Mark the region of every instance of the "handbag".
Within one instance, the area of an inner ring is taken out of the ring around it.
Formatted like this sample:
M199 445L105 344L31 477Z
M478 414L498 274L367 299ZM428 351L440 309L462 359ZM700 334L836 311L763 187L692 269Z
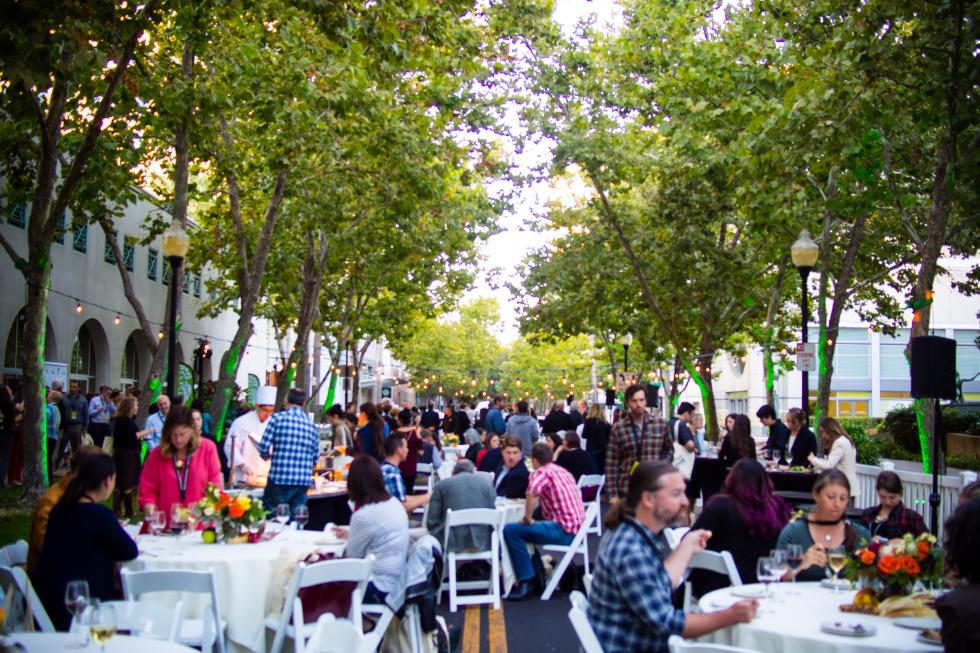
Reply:
M696 456L696 452L688 451L685 446L678 443L680 420L675 420L673 432L674 440L673 445L674 451L673 464L681 473L686 480L690 480L692 474Z

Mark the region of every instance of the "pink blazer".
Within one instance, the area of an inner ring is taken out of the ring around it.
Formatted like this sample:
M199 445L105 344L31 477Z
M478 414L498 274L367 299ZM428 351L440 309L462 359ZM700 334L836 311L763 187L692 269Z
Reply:
M180 503L180 492L172 460L160 455L161 448L157 447L147 456L141 474L138 492L138 503L141 508L148 504L153 504L166 515L169 523L170 512L174 504ZM198 448L191 456L185 495L185 505L189 505L203 498L206 487L211 482L223 488L221 469L216 447L211 440L202 437Z

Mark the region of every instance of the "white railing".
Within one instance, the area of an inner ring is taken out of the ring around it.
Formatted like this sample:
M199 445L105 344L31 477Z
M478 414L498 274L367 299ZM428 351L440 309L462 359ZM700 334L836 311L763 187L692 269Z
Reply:
M917 511L923 516L928 527L930 520L929 496L932 490L932 476L923 473L898 470L894 471L902 481L903 489L903 503L909 508ZM962 474L939 476L940 509L939 532L936 537L942 538L944 520L955 510L961 488L965 485ZM860 494L857 507L866 508L877 505L878 501L875 485L878 474L883 471L882 467L858 464L857 471Z

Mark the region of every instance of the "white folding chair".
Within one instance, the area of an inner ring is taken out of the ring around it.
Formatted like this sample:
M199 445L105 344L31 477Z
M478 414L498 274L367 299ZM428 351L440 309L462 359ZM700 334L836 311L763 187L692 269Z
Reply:
M337 619L332 613L327 613L320 616L312 635L306 646L308 653L370 653L376 650L381 641L381 635L373 631L367 634L361 633L360 626L347 619Z
M759 653L756 650L717 644L685 641L681 636L674 635L668 640L668 645L670 653Z
M604 653L588 619L587 613L589 605L587 598L578 591L573 591L570 596L571 606L568 615L578 638L582 648L585 653Z
M446 559L445 569L439 592L439 599L441 603L442 592L449 591L450 611L455 613L458 605L478 605L492 602L494 609L500 609L499 545L504 513L495 509L477 508L461 510L447 509L443 548ZM452 551L449 547L450 532L455 527L466 527L468 526L484 526L490 530L490 549L482 551ZM479 561L489 561L491 568L489 580L457 581L457 562ZM486 589L489 593L474 595L458 595L458 590L470 590L473 589ZM447 588L445 582L447 574L449 583Z
M167 605L149 602L139 602L130 600L101 602L101 606L112 606L115 616L115 625L118 630L127 630L139 637L162 640L176 643L180 632L183 613L183 601L178 601L171 605ZM74 630L74 619L71 629Z
M15 622L14 615L6 615L7 624L13 626L19 626L24 630L33 630L35 626L42 632L49 633L55 633L55 628L45 609L35 591L23 567L14 567L0 566L0 588L5 596L9 593L14 592L13 600L17 601L20 607L19 613L24 621L19 623ZM29 619L33 619L33 623L24 623Z
M474 473L479 476L481 476L489 480L490 484L493 485L495 480L493 472L479 471L475 471Z
M584 570L586 574L590 573L590 566L587 535L593 527L593 522L598 521L599 509L599 503L592 502L585 507L585 517L581 527L571 543L567 545L546 544L540 547L543 551L563 554L560 561L554 568L551 576L541 597L542 600L549 600L556 588L562 576L576 555L582 555L584 562Z
M426 483L425 492L431 492L434 485L434 471L431 463L418 463L416 471L417 477L420 476L425 475ZM416 488L410 488L411 491ZM416 486L417 488L417 481Z
M596 491L595 498L590 502L600 505L600 515L601 513L601 498L605 480L605 474L592 474L588 475L583 475L579 478L578 485L581 491L587 488L595 487ZM601 537L602 533L602 519L597 519L594 527L590 527L589 534L593 533Z
M18 540L17 542L3 547L0 551L0 565L9 567L22 566L26 565L28 553L28 543L24 540Z
M704 570L727 576L731 586L739 586L743 584L731 553L727 551L718 552L706 550L702 550L693 555L684 574L689 574L691 570L698 569ZM690 612L692 607L692 590L690 581L686 579L684 594L684 612Z
M360 623L362 611L362 600L371 572L374 556L370 555L364 559L349 559L329 560L308 565L302 562L297 565L286 592L283 607L279 617L266 617L265 626L276 631L270 653L281 653L285 637L293 638L296 653L304 653L307 640L311 637L316 627L315 623L305 624L303 618L303 606L299 594L301 589L329 583L342 582L356 582L357 586L352 593L351 606L348 618L354 623Z
M123 569L121 573L123 596L126 600L141 600L145 594L164 592L172 592L204 595L210 597L209 605L203 614L203 618L183 618L181 629L177 642L187 646L200 647L202 651L211 651L215 643L219 653L225 653L225 623L222 619L213 568L206 571L192 571L177 569L138 571Z
M586 592L586 596L591 596L591 591L593 576L590 572L583 575L583 582Z
M683 527L669 528L670 527L664 529L664 535L668 544L672 550L676 547L685 534L690 530L690 527L684 526Z

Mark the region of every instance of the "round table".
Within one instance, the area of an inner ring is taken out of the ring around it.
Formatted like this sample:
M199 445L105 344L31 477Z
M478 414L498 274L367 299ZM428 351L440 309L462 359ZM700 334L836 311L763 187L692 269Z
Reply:
M801 582L780 584L776 592L777 599L759 599L760 611L752 622L722 629L704 637L700 641L746 648L766 653L780 653L787 650L796 653L824 653L831 650L837 653L885 653L918 651L925 652L942 651L942 647L917 641L919 631L895 626L893 618L841 612L838 607L853 600L856 591L843 591L837 594L817 583ZM821 630L820 624L826 621L857 621L875 626L877 631L874 635L861 637L845 636L827 633ZM732 588L724 588L701 597L700 604L704 611L712 611L726 607L741 598L732 595ZM757 585L742 585L742 589L763 587Z
M346 544L332 535L314 531L298 531L286 530L269 541L253 544L204 544L198 533L185 534L177 547L172 536L155 537L143 535L138 538L140 553L137 559L123 565L133 571L171 569L202 571L214 570L221 616L227 623L226 640L229 652L246 650L263 653L266 648L265 618L270 595L280 597L297 562L313 550L329 550L340 556ZM199 618L208 601L204 596L182 595L186 616Z
M70 648L79 640L75 635L64 633L18 633L10 636L11 641L22 645L29 653L61 653L65 651L75 651L89 653L100 653L101 649L99 645L91 641L86 648ZM106 653L129 653L135 651L142 653L199 653L193 649L176 643L153 639L147 639L121 635L117 635L107 643L105 649Z

